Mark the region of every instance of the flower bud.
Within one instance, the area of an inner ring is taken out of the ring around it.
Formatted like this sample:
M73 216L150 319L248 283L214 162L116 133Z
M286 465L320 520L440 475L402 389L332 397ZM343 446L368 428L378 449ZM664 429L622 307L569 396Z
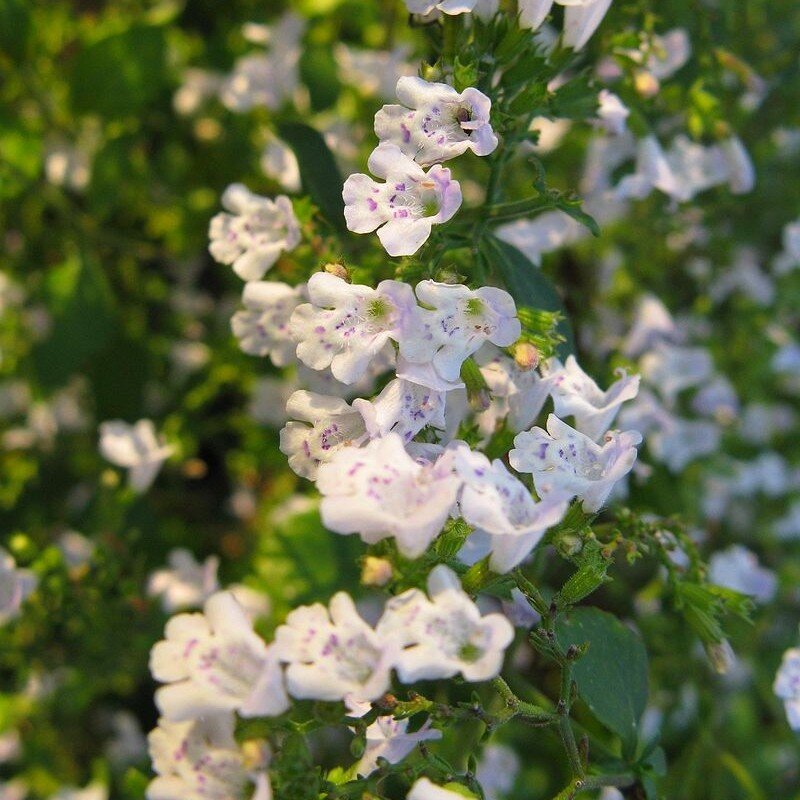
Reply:
M513 354L514 360L518 368L525 371L533 369L539 364L539 353L537 348L532 344L528 342L518 342L513 348Z
M324 265L323 270L328 273L340 278L350 283L350 275L348 270L343 264L331 262Z
M372 556L368 556L363 560L362 569L361 580L364 585L381 587L386 585L391 579L393 574L392 565L388 560Z
M660 90L660 82L650 71L637 71L634 77L634 85L635 89L639 95L645 98L651 98L658 94Z

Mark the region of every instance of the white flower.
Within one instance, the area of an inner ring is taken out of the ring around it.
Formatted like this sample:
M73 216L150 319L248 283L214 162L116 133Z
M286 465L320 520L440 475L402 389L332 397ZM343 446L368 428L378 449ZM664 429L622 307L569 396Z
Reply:
M301 188L301 176L298 162L293 150L289 146L279 139L271 137L265 146L260 158L260 165L265 175L279 183L286 192L297 193Z
M777 537L783 540L800 538L800 501L793 502L784 516L775 521L774 526L774 530Z
M375 116L375 132L380 141L394 144L406 155L422 166L427 166L456 157L469 149L479 156L489 155L499 142L491 127L490 120L491 100L484 94L471 86L460 93L451 86L441 83L430 83L418 77L400 77L395 91L402 105L384 105Z
M725 550L713 553L709 561L708 581L712 583L752 596L761 603L768 603L774 598L777 588L777 578L774 572L761 566L756 555L742 545L733 545Z
M108 800L109 793L107 785L98 781L95 781L82 788L78 788L69 786L61 788L59 791L50 796L49 800Z
M515 448L509 454L510 465L517 471L533 473L534 486L541 497L553 491L564 492L581 499L587 512L596 512L602 507L616 483L630 471L637 457L637 446L641 441L641 435L635 431L607 433L601 446L551 414L547 421L547 431L537 427L517 435L514 441Z
M416 74L416 69L409 62L410 49L404 45L399 46L390 51L366 50L353 48L340 42L334 49L334 54L342 81L359 89L363 94L377 96L384 99L394 98L397 81L400 77Z
M201 564L194 557L190 551L182 548L177 548L170 551L167 558L169 568L155 571L148 580L147 593L150 597L161 597L163 609L169 613L184 609L201 607L207 598L218 590L217 571L220 560L215 556L210 556Z
M455 15L472 12L480 0L405 0L406 6L410 14L426 15L436 10L449 15Z
M375 700L389 688L391 671L396 655L397 645L381 637L360 617L350 596L342 591L333 596L327 609L319 603L309 606L302 606L289 613L285 623L276 630L274 647L279 659L287 664L286 681L290 695L298 699L312 699L330 701L341 700L350 695L357 701Z
M199 68L189 68L182 75L182 83L173 96L173 107L180 116L187 116L193 114L199 110L204 102L218 93L222 85L223 77L217 73Z
M734 420L738 415L740 407L738 396L731 382L723 375L718 375L709 383L702 387L692 399L692 410L700 414L714 417L727 422Z
M548 493L540 502L536 502L525 485L510 473L498 458L491 463L486 456L462 446L455 451L456 472L464 482L459 502L461 515L467 523L490 537L490 567L496 573L506 573L522 562L539 542L546 531L560 522L566 512L571 495L557 492Z
M492 345L485 345L475 355L475 359L486 382L492 397L490 408L479 416L479 423L482 431L487 434L493 433L495 420L505 418L509 429L516 433L528 429L535 421L545 404L551 387L552 380L551 376L542 377L535 369L521 369L514 360ZM488 425L491 420L491 431Z
M574 416L575 428L593 440L597 440L609 429L617 414L622 403L635 397L638 392L640 379L638 375L628 376L624 369L618 370L619 379L605 391L600 390L596 383L578 364L574 356L569 355L563 367L555 358L549 366L549 373L552 377L550 391L554 404L554 413L559 417Z
M175 722L160 718L157 728L147 736L153 768L157 776L152 780L146 791L147 800L245 800L253 782L257 786L251 800L270 800L272 795L267 775L264 771L253 772L234 737L235 717L230 713L208 714L197 721ZM268 759L266 752L257 766L265 766Z
M391 257L415 254L430 235L433 225L447 222L458 210L462 201L460 183L450 178L450 170L437 164L426 172L394 144L383 142L369 155L368 168L374 175L385 180L383 184L378 183L367 175L359 173L351 175L345 182L343 189L347 227L351 231L364 234L376 230L381 243Z
M120 420L115 420L102 423L99 428L100 439L99 448L101 455L116 466L128 469L129 484L137 492L144 492L151 486L161 468L162 464L174 451L173 447L164 443L157 435L153 422L148 419L142 419L132 425Z
M670 403L674 402L678 394L686 389L700 385L709 379L713 373L713 364L709 351L700 347L681 347L660 342L651 352L644 355L640 363L641 374Z
M382 758L392 764L398 763L407 757L420 742L438 740L443 736L441 731L431 729L431 721L427 720L416 732L408 732L409 719L395 719L390 716L380 716L365 729L365 750L355 769L356 773L363 776L371 774L378 766L377 759ZM370 711L371 703L357 702L348 696L345 700L350 715L360 717Z
M562 4L566 5L565 11L563 35L563 45L577 51L583 48L594 33L602 21L611 4L612 0L585 0L567 3L566 0L562 0Z
M236 710L243 716L277 715L287 710L289 703L285 693L281 671L274 654L254 631L247 615L230 592L219 592L206 601L203 613L181 614L174 617L167 623L164 640L157 643L151 653L150 666L154 679L167 684L156 691L156 703L162 715L170 721L181 722L224 711Z
M485 800L502 800L512 789L520 769L520 761L516 753L507 745L491 743L485 748L478 762L475 775L483 790Z
M671 197L683 197L684 193L678 178L673 171L666 155L656 137L651 134L638 141L637 148L635 172L623 178L617 187L616 192L617 196L622 199L642 199L648 196L655 187Z
M134 714L126 710L116 711L111 720L113 735L105 748L105 753L110 762L117 767L129 766L138 763L147 752L147 742L138 720Z
M289 320L294 310L303 300L303 287L293 287L280 282L250 281L245 285L243 293L244 310L237 311L231 319L231 327L234 335L238 338L243 351L252 355L269 356L274 365L281 367L293 363L296 349L296 344L289 332Z
M715 422L690 420L684 419L668 414L665 423L652 432L647 437L647 444L655 459L664 463L671 472L678 473L690 462L700 457L712 454L718 450L721 434L719 426Z
M506 291L495 287L482 287L474 291L463 285L447 284L426 280L416 284L417 299L427 307L419 309L414 323L400 341L400 354L409 362L423 364L430 362L438 374L447 381L458 381L463 361L473 354L487 341L502 347L511 345L519 338L521 331L514 301Z
M210 253L219 263L232 265L235 273L245 281L258 280L272 267L282 252L290 251L299 244L301 238L299 223L294 214L291 200L282 194L273 200L255 194L242 184L236 183L229 186L222 195L221 203L230 213L222 212L213 217L209 225Z
M785 652L774 682L773 689L775 695L783 701L789 725L794 730L800 730L800 648L790 648Z
M719 143L727 164L729 172L728 181L730 189L733 194L742 194L749 193L754 187L756 178L754 165L746 149L740 139L734 135Z
M500 672L506 647L513 641L514 628L502 614L494 613L482 616L477 606L463 590L455 573L443 565L438 565L430 574L428 580L428 597L418 589L411 589L389 600L376 629L379 635L403 648L397 657L396 668L400 680L406 684L425 679L450 678L460 673L465 680L473 682L490 680Z
M440 786L431 782L428 778L423 777L416 780L407 795L406 800L463 800L474 797L473 793L468 793L465 787L460 784L448 784L444 786ZM446 788L451 785L459 787L457 791Z
M611 135L622 135L626 130L626 121L631 112L625 105L617 95L606 89L602 89L598 95L599 106L597 114L601 126Z
M372 544L390 536L395 538L400 552L411 559L420 556L441 530L454 505L460 482L452 473L449 451L432 465L423 465L413 459L404 449L402 439L394 432L375 440L361 448L343 448L318 470L317 487L323 496L321 511L323 522L327 528L341 534L358 533L365 542Z
M390 280L383 281L374 289L364 285L353 285L330 273L318 272L310 278L307 287L310 303L298 305L289 322L290 333L297 343L296 356L311 369L320 370L330 367L334 377L345 384L351 384L364 375L371 361L390 348L389 339L398 339L415 307L415 302L411 287L404 283Z
M235 112L244 112L261 105L273 110L279 109L284 102L292 97L299 84L299 74L298 70L302 49L301 39L304 32L305 22L299 15L290 12L283 15L276 24L266 31L270 46L268 52L244 56L236 61L233 70L220 87L220 99L226 107Z
M367 435L362 415L341 398L321 395L304 390L298 390L291 395L286 407L288 415L292 418L280 432L280 450L288 456L289 466L299 475L314 481L320 465L332 459L338 450L361 442Z
M30 570L17 568L15 559L4 549L0 547L0 625L1 625L18 616L22 603L36 588L39 579Z
M445 430L445 392L434 390L422 385L400 378L396 378L388 383L381 393L371 401L360 398L353 401L353 406L363 417L369 437L373 439L393 432L400 436L404 443L408 443L425 427L429 425L439 430Z
M659 341L669 341L677 338L678 330L675 321L662 301L653 295L646 295L638 302L633 324L623 344L623 352L630 357L635 357L650 349Z

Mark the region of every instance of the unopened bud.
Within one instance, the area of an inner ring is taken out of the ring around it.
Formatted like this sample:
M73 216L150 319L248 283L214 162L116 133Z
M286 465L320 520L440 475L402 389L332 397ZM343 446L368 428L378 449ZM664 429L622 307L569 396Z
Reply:
M323 270L328 273L340 278L350 283L350 275L348 270L343 264L332 262L324 265Z
M660 90L660 82L650 71L640 71L635 74L634 82L635 89L639 95L645 98L651 98L658 94Z
M513 354L515 363L519 369L525 371L533 369L539 364L539 351L534 345L528 342L518 342L513 349Z
M736 656L728 640L725 639L718 643L710 643L706 645L706 649L707 655L713 667L717 673L722 674L728 673L736 661Z
M393 573L392 565L388 560L372 556L367 556L364 560L362 566L361 580L364 585L381 587L386 585L391 580Z

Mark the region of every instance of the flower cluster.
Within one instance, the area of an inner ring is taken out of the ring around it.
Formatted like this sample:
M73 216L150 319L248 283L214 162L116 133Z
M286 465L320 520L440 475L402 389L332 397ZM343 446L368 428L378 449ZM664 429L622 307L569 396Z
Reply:
M375 114L375 133L381 142L369 157L368 166L371 173L385 182L379 183L363 173L351 175L344 184L343 193L347 226L354 233L368 233L377 229L378 238L390 256L413 255L427 241L434 225L450 221L462 203L461 186L441 164L470 150L479 156L489 155L499 143L490 123L491 100L472 86L459 93L447 84L426 82L420 78L400 77L396 90L400 104L386 105Z

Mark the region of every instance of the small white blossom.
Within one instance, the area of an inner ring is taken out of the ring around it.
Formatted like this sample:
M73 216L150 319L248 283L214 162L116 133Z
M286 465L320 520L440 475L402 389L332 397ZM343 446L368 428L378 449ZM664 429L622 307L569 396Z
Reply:
M796 731L800 731L800 648L790 648L785 652L774 682L773 689L775 695L783 701L788 722L791 728Z
M641 359L640 367L643 377L670 403L674 402L678 394L686 389L701 385L713 375L713 362L710 354L706 349L699 347L683 347L662 343Z
M482 432L490 434L494 432L494 421L505 418L509 429L516 433L528 429L535 421L544 406L551 388L552 376L541 376L535 369L521 369L514 360L492 345L485 345L475 355L475 359L488 386L492 397L490 408L478 416ZM492 420L491 431L484 424Z
M489 155L499 142L491 127L490 120L491 99L472 86L459 93L451 86L441 83L430 83L418 77L401 77L397 84L397 96L402 105L384 105L375 116L375 132L380 141L394 144L407 156L424 167L453 158L469 150L480 156Z
M244 754L234 737L235 719L232 713L208 714L197 721L176 722L160 719L157 727L147 737L155 777L146 790L147 800L246 800L254 782L256 789L250 800L271 800L272 794L267 775L263 770L256 771L248 764ZM254 766L266 766L269 757L265 753L261 763Z
M168 568L155 571L148 580L147 593L149 597L161 597L162 607L168 613L191 608L201 607L206 600L218 590L217 571L220 560L215 556L209 556L203 563L199 563L189 551L183 548L175 548L167 556Z
M333 596L328 608L318 603L310 606L302 606L289 613L285 623L276 630L274 647L279 659L287 665L286 680L289 693L293 698L335 701L350 696L357 701L375 700L389 688L391 670L396 657L396 645L380 636L360 617L350 596L342 591Z
M295 359L296 344L289 332L289 321L296 307L302 303L304 298L304 287L292 287L281 282L251 281L245 285L242 298L246 309L235 312L231 320L231 327L234 334L239 340L241 349L248 354L260 356L269 356L274 365L281 367L291 364Z
M424 465L416 461L405 451L402 439L395 432L374 440L362 448L343 448L318 470L317 487L322 494L321 513L324 524L329 529L341 534L358 533L364 541L373 544L390 536L396 539L400 552L411 558L420 556L441 530L454 505L460 482L451 472L450 453L446 453L434 464Z
M434 11L439 11L445 14L452 15L456 15L472 12L480 0L405 0L406 7L411 14L427 15Z
M282 252L288 252L298 245L301 239L299 223L294 214L291 200L282 194L273 200L255 194L242 184L229 185L222 196L222 206L228 210L213 217L209 225L210 253L219 263L232 265L235 273L245 281L259 280L274 264Z
M365 234L376 230L381 243L390 256L402 256L415 254L430 235L433 225L446 222L453 217L461 205L462 199L460 184L451 178L449 169L437 164L425 172L420 165L404 154L394 143L382 142L371 154L368 163L369 172L386 182L380 184L367 175L359 173L349 176L343 187L343 196L347 226L352 232Z
M284 190L291 193L298 193L302 186L299 165L294 152L289 146L279 139L271 137L265 146L260 156L260 165L265 175L279 183Z
M102 456L116 466L128 469L129 482L134 491L141 493L147 490L154 481L164 462L174 451L173 447L164 443L163 439L157 436L154 424L150 419L142 419L132 425L120 420L115 420L102 423L99 428L100 439L99 448Z
M399 339L416 305L411 287L404 283L391 280L383 281L374 289L364 285L349 284L341 278L325 272L317 272L310 278L307 287L310 303L299 305L292 315L289 325L290 333L297 343L296 352L299 359L311 369L320 370L330 367L334 378L346 384L353 383L363 376L372 360L379 357L391 347L389 339Z
M598 95L599 106L597 114L600 125L611 135L622 135L626 130L626 121L631 112L625 105L617 95L606 89L602 89Z
M535 487L541 497L553 491L564 492L579 498L588 512L596 512L603 506L616 483L630 471L637 457L637 446L641 441L641 435L635 431L614 431L607 433L602 444L596 443L551 414L547 421L547 431L537 427L517 435L514 441L515 448L509 454L510 465L518 471L532 473Z
M314 481L320 465L331 460L338 450L358 444L368 436L362 415L341 398L321 395L304 390L298 390L291 395L286 407L290 420L280 432L280 450L288 456L289 466L299 475Z
M363 417L368 435L372 439L394 432L407 444L425 427L429 425L439 430L445 430L445 392L434 390L422 385L398 378L389 382L380 394L371 401L360 399L353 400L353 406Z
M612 0L586 0L567 3L562 0L562 4L566 5L564 18L563 45L577 51L582 49L600 25L611 4Z
M709 560L708 581L712 583L752 596L761 603L769 603L773 598L777 590L777 578L774 572L761 566L756 555L742 545L733 545L725 550L714 553Z
M400 354L409 362L422 364L430 362L438 374L447 381L457 381L464 361L487 342L503 347L513 344L520 336L521 328L513 298L504 290L494 287L482 287L474 291L463 285L448 284L427 280L416 284L416 296L426 308L419 308L413 325L400 342Z
M463 800L475 797L473 793L467 791L463 785L459 784L449 784L442 786L435 784L425 777L416 780L407 795L406 800ZM458 786L458 791L446 788L449 786Z
M551 492L539 502L535 501L526 486L509 472L499 458L491 462L486 456L462 446L455 451L456 472L464 482L459 502L462 518L478 531L490 536L490 567L496 573L506 573L522 562L539 542L546 531L561 521L569 504L570 494Z
M395 719L390 716L380 716L365 729L365 750L355 769L356 773L363 776L369 775L378 767L377 759L382 758L392 764L398 763L407 757L420 742L440 740L442 736L442 731L431 729L430 718L415 732L408 732L409 719ZM359 718L371 710L371 703L357 702L350 698L345 698L349 714Z
M554 404L554 413L559 417L574 416L575 428L593 440L598 440L610 427L623 403L634 398L638 392L640 379L638 375L628 376L625 370L618 370L619 378L606 391L602 391L595 382L578 364L574 356L569 355L563 367L555 358L547 370L552 377L550 391Z
M651 349L660 341L674 341L678 335L678 328L672 316L661 300L652 295L644 295L638 303L632 326L623 343L623 352L630 357L636 357Z
M729 170L728 182L731 192L738 195L748 193L754 188L756 178L754 166L749 154L740 139L733 135L719 143Z
M357 49L339 42L333 50L342 82L358 88L363 94L375 96L385 99L392 99L395 95L397 81L400 77L415 75L416 69L409 62L410 52L408 46L399 46L390 51L369 50Z
M30 570L17 568L15 559L4 549L0 547L0 626L18 616L23 602L36 588L39 579Z
M231 592L219 592L206 601L203 613L181 614L174 617L167 623L164 640L157 643L151 653L150 666L154 679L167 684L156 691L156 703L162 715L172 722L182 722L233 709L243 716L277 715L289 708L281 672L274 654L254 631L250 620Z
M512 789L520 769L520 759L514 751L506 745L491 743L484 750L478 762L475 775L483 790L485 800L502 800Z
M119 767L133 765L140 761L147 752L147 740L135 715L126 709L115 712L111 720L113 735L105 748L105 753L112 765Z
M439 564L429 575L427 588L430 599L418 589L411 589L389 600L376 630L382 638L393 641L403 648L397 657L396 668L401 682L410 683L425 679L450 678L460 673L466 681L486 681L500 673L506 648L514 638L514 628L502 614L494 613L482 616L477 606L463 590L457 576L447 567Z
M268 52L247 55L237 60L231 73L223 82L219 92L222 103L230 110L241 113L260 106L273 110L279 109L295 92L299 85L299 64L302 51L301 41L305 27L305 21L298 15L290 12L283 15L274 25L264 31L268 35L259 37L262 43L267 39L270 46ZM255 32L251 25L250 31Z

